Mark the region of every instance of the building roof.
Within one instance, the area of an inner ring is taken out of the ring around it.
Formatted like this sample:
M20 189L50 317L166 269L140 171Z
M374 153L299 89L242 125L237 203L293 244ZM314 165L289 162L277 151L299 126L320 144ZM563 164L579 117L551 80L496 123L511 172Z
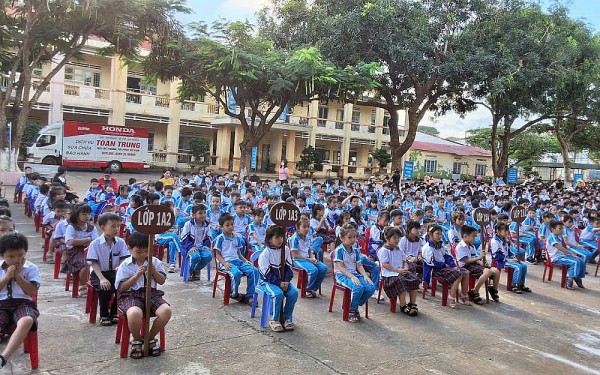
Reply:
M461 144L423 133L417 132L415 140L410 149L412 150L425 151L431 152L452 154L458 156L468 156L491 157L491 153L488 151L478 147L461 145Z

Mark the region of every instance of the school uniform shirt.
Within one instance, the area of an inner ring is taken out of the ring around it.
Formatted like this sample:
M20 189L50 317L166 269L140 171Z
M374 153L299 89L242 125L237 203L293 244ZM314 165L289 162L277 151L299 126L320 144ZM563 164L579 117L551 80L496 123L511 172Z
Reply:
M460 267L464 267L466 263L461 259L465 258L470 259L476 257L477 257L476 248L472 245L467 245L462 239L456 248L456 256Z
M115 285L118 290L121 283L128 280L136 274L139 266L135 262L134 257L127 257L118 268L115 280ZM163 265L162 261L153 256L152 260L154 272L158 272L166 277L167 275ZM134 285L128 291L145 288L146 276L141 276L136 281ZM151 288L157 288L157 284L153 277L151 280ZM147 258L143 265L148 265Z
M580 235L580 240L593 241L597 239L600 236L598 232L594 232L594 227L591 225L587 225Z
M210 226L219 226L219 218L223 212L221 209L214 211L211 206L207 211L206 215L208 220L210 224Z
M452 225L450 229L447 232L448 239L450 244L456 244L460 243L461 239L460 233L460 229L454 225Z
M370 228L369 244L368 244L370 249L371 248L376 251L384 244L383 235L383 229L376 225L372 225Z
M254 235L256 234L260 241L260 243L264 244L266 235L267 223L263 221L262 223L258 224L257 224L253 221L249 224L248 229L248 235L250 244L259 244L256 240Z
M491 253L493 258L498 262L504 264L506 257L511 257L514 255L510 251L509 243L508 239L502 239L496 235L491 241L490 246L491 244Z
M115 204L118 206L122 204L128 204L130 202L130 198L128 197L123 197L119 195L115 200Z
M539 228L538 232L538 236L542 238L547 238L550 234L549 226L545 223L542 223Z
M564 238L565 236L569 243L573 244L577 244L575 233L576 232L572 229L565 226L563 228L563 236Z
M118 237L114 237L114 241L110 246L107 242L104 233L91 242L88 248L87 261L90 266L90 274L94 269L91 267L92 261L96 261L99 265L101 271L114 271L118 266L120 261L130 256L130 253L124 240Z
M253 221L252 217L250 215L244 214L241 216L237 214L233 214L234 222L234 231L239 234L245 236L246 230L246 229Z
M357 269L358 265L361 261L360 254L359 250L355 246L348 252L342 243L334 249L334 270L336 274L343 274L339 271L337 263L339 262L343 263L344 266L348 272L356 274L358 273Z
M53 226L63 218L61 217L56 217L56 215L54 212L50 212L43 217L42 221L42 225L49 225L53 227L55 227Z
M196 223L196 219L191 219L185 223L182 229L180 236L182 245L186 244L186 241L190 241L197 249L203 246L204 241L209 235L209 222L206 220L200 223ZM189 246L190 248L193 246Z
M32 297L27 295L21 288L14 278L0 291L0 300L17 299L23 299L32 300ZM26 280L30 282L39 288L41 279L39 268L34 264L26 260L21 270L20 275ZM0 278L4 278L8 267L4 260L0 260Z
M325 210L326 221L330 227L334 227L337 220L337 219L341 213L341 210L337 211L339 210L336 208L327 207Z
M65 219L61 219L55 227L55 228L52 239L57 240L64 238L66 234L66 230L69 225L68 221Z
M87 191L85 196L84 198L84 202L89 203L91 202L94 203L96 202L96 198L99 192L101 192L101 189L97 188L94 188L96 189L90 187Z
M556 248L555 244L563 245L564 248L562 236L554 234L550 234L547 239L547 246L546 246L548 254L550 257L551 261L555 260L555 259L560 256L565 254L557 248Z
M402 249L398 247L391 249L384 245L379 249L377 254L379 260L382 265L386 263L393 267L398 268L403 268L404 263L406 260L407 256ZM391 277L398 276L400 273L387 270L383 265L381 268L381 277Z
M302 257L307 258L309 257L309 252L313 237L309 232L303 239L296 231L290 238L290 247L292 251L298 251Z
M99 237L98 236L95 226L90 232L83 230L77 229L71 224L67 226L65 236L65 243L71 240L76 239L84 239L90 237L92 241ZM69 249L73 247L68 245L67 245Z
M538 226L535 218L526 217L522 224L520 228L521 231L525 230L529 231L533 231L536 226ZM527 227L532 227L530 228Z
M285 268L283 281L281 278L281 248L275 249L268 246L260 254L258 260L258 266L261 278L268 283L279 286L281 282L288 282L293 278L292 261L291 253L289 247L285 246Z
M414 242L410 241L407 236L400 238L399 246L403 253L407 256L411 256L417 258L420 253L422 248L425 244L424 240L420 238Z
M228 262L232 260L240 259L238 255L238 250L241 250L245 244L242 238L234 234L230 237L226 236L225 233L220 233L216 238L213 247L220 252L224 260Z
M312 218L310 220L310 227L312 228L317 232L321 229L326 229L326 226L324 222L322 226L319 225L320 221L320 219Z

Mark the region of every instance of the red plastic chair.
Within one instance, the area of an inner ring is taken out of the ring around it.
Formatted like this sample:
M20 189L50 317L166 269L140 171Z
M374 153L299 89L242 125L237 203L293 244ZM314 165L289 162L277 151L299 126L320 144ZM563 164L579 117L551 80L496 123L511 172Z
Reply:
M127 320L126 314L119 308L118 313L119 318L116 333L115 343L118 344L120 343L120 358L128 358L128 350L130 338L130 333L128 325ZM166 347L165 342L165 329L163 328L159 334L159 341L160 349L164 352ZM145 317L142 320L142 329L141 333L143 336L143 327L145 327Z
M398 297L393 297L395 298L390 299L390 312L394 313L396 312L397 298ZM378 294L377 300L377 304L379 304L380 303L383 286L383 277L382 277L379 283Z
M470 274L469 277L469 281L468 285L470 290L474 288L478 278ZM459 265L457 256L456 255L456 248L458 244L454 244L451 248L451 253L454 259L457 266ZM488 287L490 284L490 279L488 278L485 283L486 303L490 304L489 303L489 294ZM472 300L471 297L470 300Z
M38 341L37 330L33 331L30 331L26 337L23 344L25 353L29 353L30 357L31 368L36 370L39 366L39 360ZM37 304L37 293L32 296L32 300ZM38 323L38 329L39 327L39 321Z
M566 288L566 283L567 275L569 267L568 265L561 265L553 264L548 253L545 248L546 257L546 261L544 265L544 270L543 275L542 282L545 282L547 271L548 273L548 281L552 281L552 277L553 273L555 267L561 269L562 271L561 284L561 288Z
M600 259L597 264L595 272L595 276L598 276L598 272L600 268ZM597 246L599 250L600 248L600 237L597 241Z
M350 308L351 298L351 289L348 288L337 283L334 275L333 285L330 300L329 308L329 312L332 312L333 308L335 293L337 289L343 292L343 300L342 305L343 317L343 321L348 321L349 319ZM368 300L365 304L365 318L369 319L368 314ZM332 265L334 263L333 259L334 255L332 251L331 256Z
M510 267L500 268L497 263L495 259L491 262L492 267L496 267L501 273L503 269L506 271L507 276L507 280L506 284L507 288L507 292L512 290L512 283L514 272L514 268Z
M364 237L365 249L363 250L363 254L368 254L369 245L370 239L370 231L371 227L367 227L365 230L365 239Z
M450 288L448 284L440 279L433 275L431 277L431 289L430 293L432 297L435 297L438 282L442 285L442 306L446 306L448 300L449 290ZM428 288L428 284L425 282L423 282L423 293L422 298L426 300L426 295Z
M160 245L156 243L154 245L154 257L158 258L162 262L165 254L165 251L168 255L168 246L164 245Z
M231 288L231 276L226 272L219 269L218 264L214 250L213 251L213 257L215 260L215 265L216 275L214 279L213 286L213 292L212 297L215 298L216 294L217 284L220 277L224 279L225 283L223 304L228 305L230 300Z
M20 191L17 195L17 203L22 203L23 199L23 193L21 192Z
M296 288L300 291L300 297L305 299L306 295L307 288L308 282L308 273L303 269L295 267L292 267L292 270L298 273L297 282ZM319 287L319 295L322 295L321 291L321 287Z
M41 213L36 213L34 217L34 221L36 233L40 231L40 229L42 221Z
M72 298L79 298L79 272L75 273L76 274L68 273L65 282L65 291L69 291L71 282L72 282ZM84 253L84 259L87 259L87 254L88 248L85 248ZM55 266L58 262L60 270L60 257L59 256L55 262ZM86 264L85 268L89 279L89 270ZM56 271L56 265L55 268Z
M54 273L54 279L58 279L59 277L61 264L62 258L62 252L55 252L55 256Z

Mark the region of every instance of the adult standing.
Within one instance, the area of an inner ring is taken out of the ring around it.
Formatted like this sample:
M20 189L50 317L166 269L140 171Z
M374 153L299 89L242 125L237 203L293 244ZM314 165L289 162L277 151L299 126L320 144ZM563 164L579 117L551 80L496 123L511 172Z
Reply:
M159 181L163 183L163 186L175 186L175 179L174 179L170 170L164 170L163 173L162 178L159 179Z
M282 185L287 184L288 182L289 170L287 164L287 160L283 159L280 164L278 175L278 179L280 180Z
M396 188L396 192L400 192L400 179L401 181L400 173L399 169L396 169L393 174L392 176L392 180L393 184Z
M71 190L67 183L66 176L67 169L63 166L59 166L56 173L53 178L52 181L53 184L59 184L65 188L67 190Z

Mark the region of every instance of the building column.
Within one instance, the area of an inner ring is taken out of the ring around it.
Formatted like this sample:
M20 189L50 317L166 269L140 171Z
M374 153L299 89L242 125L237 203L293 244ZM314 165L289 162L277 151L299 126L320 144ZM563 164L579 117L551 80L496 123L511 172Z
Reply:
M112 109L108 120L110 125L117 125L124 126L125 124L127 79L128 67L124 60L117 56L114 56L111 61L111 95Z
M283 131L279 130L272 130L271 132L272 136L270 154L270 163L273 163L275 166L275 170L277 173L282 157L283 135Z
M288 163L289 176L293 176L294 171L296 164L295 156L296 154L296 131L288 131L287 138L286 149L286 153L285 157Z
M217 137L218 141L217 144L217 148L215 152L217 159L216 165L218 169L222 169L227 170L229 166L230 141L231 135L231 131L229 125L220 125L217 133Z
M170 116L169 123L167 127L167 157L166 161L168 166L176 166L178 161L180 127L181 107L178 98L178 88L180 84L179 80L175 80L170 83L169 94L169 102Z
M378 149L382 147L383 141L383 130L385 114L385 110L381 108L376 108L375 125L376 125L375 132L375 148Z
M309 135L308 146L312 146L314 148L316 144L316 136L318 129L317 123L319 104L319 100L312 100L309 105L308 121L310 128Z
M52 98L52 103L51 108L49 113L48 124L52 124L63 121L62 104L62 100L64 93L64 81L65 67L63 66L51 80L50 86ZM59 54L52 62L51 69L54 69L58 64L54 61L59 61L63 59L65 55Z
M347 177L348 173L349 155L351 139L351 128L352 118L353 104L349 103L344 105L344 116L343 120L344 132L344 139L342 143L341 156L340 160L341 166L341 170L344 177Z
M237 173L240 171L241 165L241 151L239 145L243 140L244 134L244 130L241 125L235 125L235 127L233 130L235 133L234 146L234 150L233 171ZM247 151L251 153L251 149ZM247 173L250 173L249 169Z

